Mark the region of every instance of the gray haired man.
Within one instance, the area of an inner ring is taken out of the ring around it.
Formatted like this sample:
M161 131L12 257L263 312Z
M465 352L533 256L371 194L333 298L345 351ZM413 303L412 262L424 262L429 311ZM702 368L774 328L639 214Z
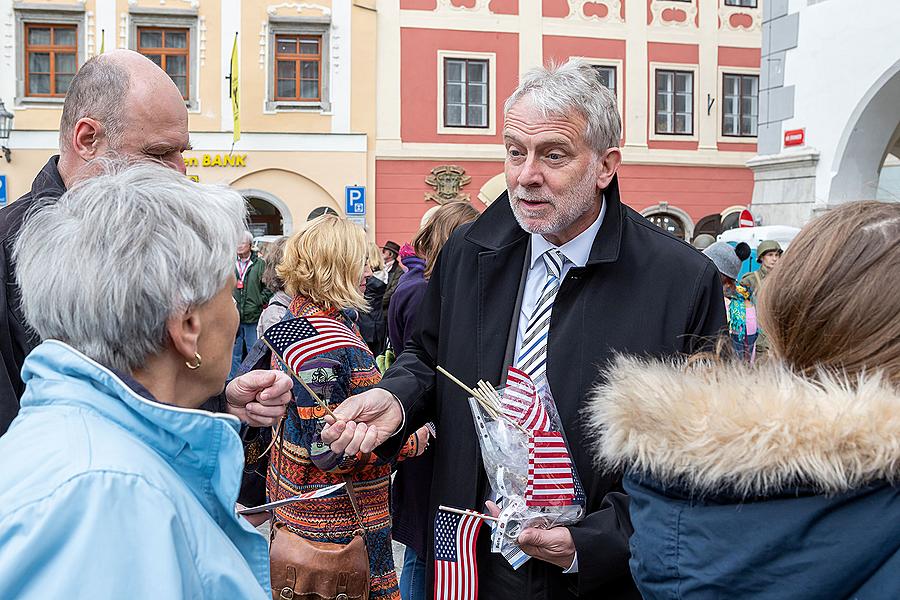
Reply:
M15 280L15 266L12 260L12 246L29 210L43 202L53 202L80 178L91 174L91 161L114 155L127 158L154 160L185 174L182 153L189 148L188 115L181 93L167 74L146 57L129 50L114 50L91 59L81 66L71 83L64 103L60 126L60 155L52 157L34 180L31 191L0 212L0 258L4 266L0 275L0 379L0 436L6 431L19 410L19 399L24 390L20 372L25 357L40 341L26 324L20 309L20 292ZM211 402L209 407L234 413L245 421L257 425L268 425L283 414L283 405L263 406L254 399L263 388L273 385L290 389L290 379L285 380L273 373L255 372L248 375L231 385L227 403L222 400ZM280 392L267 396L281 398Z
M577 525L544 529L529 527L518 533L518 543L533 559L516 570L489 550L488 527L482 527L478 546L479 596L492 599L639 598L629 571L630 504L617 472L595 467L590 450L595 443L580 416L594 386L605 379L601 371L619 352L661 356L693 352L703 338L715 336L725 323L721 285L714 265L693 248L656 227L620 201L617 176L621 125L614 97L587 63L573 59L559 67L529 71L506 103L504 128L506 192L473 223L459 228L443 248L420 307L419 329L378 386L345 401L334 411L338 419L321 436L334 452L397 452L404 437L431 419L437 424L429 518L433 519L439 504L479 510L494 509L464 391L435 372L438 364L469 385L483 379L498 384L511 365L549 383L586 496L587 516ZM426 565L435 558L432 540Z

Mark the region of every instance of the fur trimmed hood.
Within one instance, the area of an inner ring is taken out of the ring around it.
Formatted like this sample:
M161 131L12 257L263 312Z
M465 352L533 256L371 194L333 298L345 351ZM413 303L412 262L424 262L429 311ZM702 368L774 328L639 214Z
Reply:
M662 362L620 357L609 370L607 382L597 388L586 411L592 432L598 437L596 457L605 468L627 468L665 484L679 485L697 496L728 491L744 497L770 495L793 486L807 486L823 493L840 493L880 480L900 482L900 392L878 375L852 380L823 376L815 380L803 378L778 365L751 366L735 364L685 366L684 362Z

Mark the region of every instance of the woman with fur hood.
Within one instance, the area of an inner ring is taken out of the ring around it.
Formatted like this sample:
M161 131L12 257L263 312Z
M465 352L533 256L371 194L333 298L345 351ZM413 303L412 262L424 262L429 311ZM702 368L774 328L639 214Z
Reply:
M756 365L699 357L677 364L622 358L612 368L590 408L592 424L599 433L598 455L604 468L624 468L633 525L631 571L644 598L848 598L896 600L900 595L900 293L900 204L855 202L831 211L807 226L796 238L761 293L759 318L770 337L774 358Z

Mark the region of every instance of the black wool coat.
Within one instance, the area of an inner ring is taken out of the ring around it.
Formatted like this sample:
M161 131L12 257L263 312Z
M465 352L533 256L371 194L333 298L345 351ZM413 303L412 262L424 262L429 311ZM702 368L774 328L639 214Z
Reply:
M21 296L15 277L15 267L12 254L16 238L29 212L43 202L55 202L66 190L57 167L59 156L52 156L33 182L31 191L0 211L0 277L3 281L0 287L0 372L0 435L6 432L19 410L19 400L25 389L20 373L25 357L41 341L26 324L21 309ZM52 273L53 265L47 264L48 276Z
M620 202L616 177L604 192L608 208L585 267L571 267L557 294L551 318L548 347L548 379L587 498L587 518L570 529L578 552L579 574L565 575L560 568L532 559L536 575L545 579L551 598L639 598L630 574L628 540L632 530L620 474L599 472L592 461L594 442L583 428L582 410L592 389L600 382L600 370L618 353L664 357L694 351L717 335L726 324L720 276L712 262L692 247L666 233ZM389 454L418 427L433 419L439 434L433 445L434 470L427 522L432 523L438 504L483 510L487 481L465 392L434 370L439 364L470 385L482 379L496 385L503 381L505 354L511 327L516 325L515 307L530 235L517 225L505 193L473 223L459 228L443 248L421 306L417 328L406 348L378 386L398 396L406 412L405 431L389 440L379 452ZM433 530L429 535L427 565L433 562ZM430 586L434 569L427 568Z

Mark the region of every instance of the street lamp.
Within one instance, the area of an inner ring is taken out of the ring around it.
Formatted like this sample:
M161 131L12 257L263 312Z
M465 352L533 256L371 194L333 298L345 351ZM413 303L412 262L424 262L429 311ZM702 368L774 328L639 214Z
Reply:
M4 144L9 140L14 115L6 109L2 100L0 100L0 148L2 150L7 163L11 162L11 150Z

